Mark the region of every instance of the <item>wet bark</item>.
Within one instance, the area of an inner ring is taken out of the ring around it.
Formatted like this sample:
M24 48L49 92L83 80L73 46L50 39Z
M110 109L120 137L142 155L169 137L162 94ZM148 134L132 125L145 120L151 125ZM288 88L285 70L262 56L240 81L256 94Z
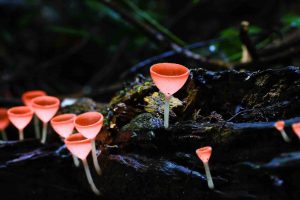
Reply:
M205 199L299 199L300 189L297 181L300 177L300 141L291 129L291 124L299 121L300 72L298 68L290 67L284 69L253 72L238 72L234 71L212 72L201 70L192 71L191 76L186 86L176 96L173 102L170 129L164 129L162 120L163 112L159 103L159 96L153 94L158 91L147 78L139 77L116 95L109 105L105 106L88 101L87 106L82 102L63 109L62 112L75 111L79 107L79 113L89 110L98 110L106 114L106 126L97 139L98 147L103 151L98 158L104 175L100 177L92 170L96 185L103 192L103 197L95 197L90 190L82 166L76 169L68 152L60 142L54 138L57 136L49 132L51 144L43 145L34 140L27 139L23 142L0 142L0 184L2 195L9 195L14 199L24 197L42 199L62 198L69 199ZM210 163L211 172L216 190L208 190L203 165L195 154L195 150L206 145L212 146L213 151ZM287 135L292 139L291 143L284 142L280 134L274 127L275 120L285 119Z

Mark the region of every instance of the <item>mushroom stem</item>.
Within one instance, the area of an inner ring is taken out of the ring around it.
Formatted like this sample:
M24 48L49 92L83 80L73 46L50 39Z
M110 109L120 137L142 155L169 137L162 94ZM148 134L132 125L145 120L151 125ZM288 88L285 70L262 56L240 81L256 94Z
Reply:
M94 166L96 171L98 175L101 175L102 173L102 171L99 165L96 153L96 147L95 140L96 139L92 140L92 154Z
M214 189L214 185L210 171L209 167L208 162L203 164L205 165L204 166L207 179L208 185L208 186L210 189Z
M79 163L80 165L78 158L73 155L72 154L73 161L75 166L78 167L79 167Z
M96 187L93 181L89 168L88 164L86 159L84 159L82 160L83 164L87 179L93 192L97 195L100 196L101 194L101 193Z
M169 127L169 109L170 97L165 95L165 100L164 115L164 127L167 128Z
M44 144L45 144L47 135L47 123L43 123L42 136L41 143Z
M19 140L22 141L24 140L24 135L23 130L19 130Z
M80 163L79 160L75 155L71 154L73 161L73 162L75 166L75 167L79 167ZM64 138L62 137L60 137L61 141L64 142Z
M280 131L284 141L288 143L291 142L290 138L288 137L285 131L286 130L282 130Z
M5 141L9 140L7 139L7 135L5 131L6 130L1 130L2 137L4 141Z
M33 121L34 119L34 123L35 135L36 139L40 139L40 132L39 125L39 121L36 115L34 115L33 119L34 117Z

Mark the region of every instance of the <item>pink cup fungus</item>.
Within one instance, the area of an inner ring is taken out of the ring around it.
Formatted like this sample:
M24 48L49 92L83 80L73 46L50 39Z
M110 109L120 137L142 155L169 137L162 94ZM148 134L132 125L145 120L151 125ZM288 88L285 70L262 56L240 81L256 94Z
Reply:
M9 124L9 121L7 113L7 109L3 108L0 108L0 129L3 140L7 141L5 140L7 140L7 136L5 130Z
M190 73L188 68L184 67L183 65L172 63L159 63L151 66L150 70L150 74L154 82L157 87L165 96L164 120L164 127L167 128L169 127L169 102L172 95L182 88L186 81L187 81L189 74Z
M300 140L300 122L298 122L293 124L292 123L292 128L295 133L298 137Z
M65 138L72 134L73 131L75 126L74 125L74 121L76 117L76 115L74 114L63 114L61 115L55 116L55 117L51 119L51 124L56 133L58 133L61 137Z
M19 131L19 139L20 141L24 140L24 136L23 131L25 127L29 124L32 119L33 115L33 111L27 106L20 106L11 108L7 111L8 117L9 119L12 123Z
M95 185L91 175L87 160L88 159L86 159L92 148L91 144L92 140L88 138L85 138L82 134L78 133L68 136L65 140L65 143L69 151L75 156L81 159L82 160L87 179L93 192L97 195L101 195L101 193L97 188Z
M285 142L291 142L290 138L289 138L284 129L285 123L282 119L281 121L277 121L274 125L277 130L281 133L282 137Z
M28 91L23 93L22 98L23 103L27 106L31 107L32 101L35 98L41 96L46 96L46 92L45 92L41 90L31 90L33 91Z
M37 116L43 123L43 127L41 143L43 143L43 145L46 141L47 131L47 125L48 123L51 119L57 112L59 108L60 104L60 100L58 98L50 96L39 96L41 97L37 97L32 100L32 107L34 111Z
M32 102L32 98L33 99L40 96L46 96L46 92L45 92L41 90L31 90L33 91L28 91L23 93L22 98L23 103L27 106L31 107ZM35 133L35 137L38 139L40 139L40 134L39 123L38 119L35 114L33 118L34 123Z
M98 134L100 131L103 125L103 120L104 118L102 114L97 112L87 112L77 116L74 123L76 128L78 131L80 133L85 137L92 140L92 154L94 166L96 171L98 175L102 175L101 169L99 165L96 153L96 148L95 139Z
M214 185L210 171L208 161L209 163L210 156L211 158L212 148L209 146L205 146L207 147L200 148L196 150L196 153L200 160L203 162L207 179L208 185L208 186L210 189L214 189Z
M76 115L74 114L61 114L63 115L54 116L56 117L52 118L50 122L52 127L56 133L65 139L66 138L72 134L74 129L74 121L76 117ZM72 155L74 164L77 168L79 166L79 162L77 158L74 155L73 157Z

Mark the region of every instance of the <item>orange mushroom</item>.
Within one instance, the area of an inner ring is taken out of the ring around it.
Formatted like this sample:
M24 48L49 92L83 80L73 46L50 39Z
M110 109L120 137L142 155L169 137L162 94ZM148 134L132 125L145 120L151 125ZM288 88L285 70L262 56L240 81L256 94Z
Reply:
M281 133L282 137L285 142L291 142L290 138L289 138L284 129L285 123L283 120L279 120L281 121L277 121L274 125L277 130Z
M78 133L68 136L65 140L65 142L66 146L71 153L82 160L87 179L93 192L97 195L101 195L101 192L99 191L95 185L91 175L87 160L88 159L86 159L92 148L91 142L92 140L88 138L85 138L82 134Z
M19 131L19 139L20 141L24 140L24 135L23 131L25 127L29 124L32 119L33 115L33 112L30 107L26 106L20 106L11 108L7 111L8 117L9 119L12 123Z
M37 97L32 100L32 108L37 116L43 123L43 127L41 143L43 143L43 145L46 141L47 131L47 127L48 123L51 119L57 112L59 108L60 104L60 102L58 98L50 96L39 96L41 97Z
M212 148L209 146L205 146L207 147L203 147L196 150L196 153L200 160L203 162L207 179L208 185L208 186L210 189L214 189L214 185L210 171L208 161L209 163L210 156L211 158Z
M98 175L101 175L102 173L101 169L99 165L96 153L96 148L95 139L102 127L104 118L102 114L98 112L87 112L77 116L74 123L76 128L80 134L81 133L84 137L91 139L92 143L92 154L94 166Z
M157 87L165 96L164 120L164 127L167 128L169 127L169 102L172 95L182 88L186 81L187 81L189 74L190 73L188 68L187 68L182 65L173 63L157 63L159 64L152 65L150 69L150 74L154 82Z
M7 140L7 136L5 130L9 124L9 121L7 113L7 109L3 108L0 108L0 129L3 140L7 141L5 140Z
M71 135L74 129L74 121L76 117L76 115L74 114L61 114L63 115L54 116L56 117L52 118L50 122L54 131L64 139ZM72 156L74 164L77 168L79 165L79 161L76 156Z
M294 123L292 126L293 130L300 140L300 122L296 122L298 123Z
M32 98L33 99L40 96L46 96L46 92L45 92L41 90L33 90L31 91L27 91L23 93L22 98L23 103L27 106L31 107L32 102ZM33 118L35 133L35 137L38 139L40 139L40 134L39 123L38 119L36 115L34 115Z

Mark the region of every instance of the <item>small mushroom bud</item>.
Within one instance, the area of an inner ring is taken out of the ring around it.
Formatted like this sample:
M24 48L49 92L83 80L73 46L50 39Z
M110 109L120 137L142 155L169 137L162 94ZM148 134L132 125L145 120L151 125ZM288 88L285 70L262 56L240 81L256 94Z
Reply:
M292 126L293 130L300 140L300 122L296 122L298 123L294 123Z
M196 153L200 160L203 162L207 179L208 185L208 186L210 189L214 189L214 185L210 171L208 161L209 163L210 156L211 158L212 148L209 146L205 146L207 147L200 148L196 150Z
M281 121L277 121L274 126L275 126L276 129L281 133L282 137L285 142L291 142L290 138L289 138L284 129L285 123L282 119Z

